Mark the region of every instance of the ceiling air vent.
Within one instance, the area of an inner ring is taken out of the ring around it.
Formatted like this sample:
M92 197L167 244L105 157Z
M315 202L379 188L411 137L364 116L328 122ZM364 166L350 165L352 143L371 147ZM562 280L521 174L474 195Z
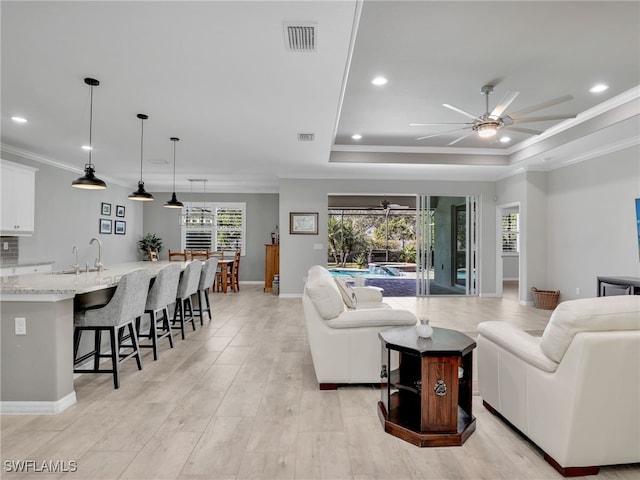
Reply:
M298 140L301 141L314 141L314 136L316 136L312 133L298 133Z
M303 23L297 22L295 23L284 23L285 44L288 51L299 52L315 52L317 35L316 30L316 24L312 23Z

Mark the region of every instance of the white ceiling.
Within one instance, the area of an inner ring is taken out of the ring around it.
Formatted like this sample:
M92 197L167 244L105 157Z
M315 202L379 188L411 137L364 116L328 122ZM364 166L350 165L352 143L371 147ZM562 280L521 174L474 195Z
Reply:
M82 80L91 76L102 83L94 89L93 157L98 177L134 189L140 173L140 123L135 114L146 113L143 176L148 191L170 191L172 186L173 136L181 137L177 145L177 191L189 191L189 178L206 178L208 191L276 192L279 178L497 179L523 168L547 169L639 142L640 52L640 2L513 2L342 1L58 2L1 2L2 73L2 150L56 163L80 172L89 155L79 147L89 141L89 88ZM511 144L480 140L473 135L449 148L458 133L419 141L415 139L450 127L410 127L409 123L464 122L467 118L442 106L444 102L480 116L486 110L480 87L495 84L490 110L509 89L521 92L506 113L570 93L574 99L535 114L578 113L577 119L525 125L548 132L538 136L510 132ZM283 22L316 23L318 48L312 53L289 52L286 47ZM611 85L605 93L591 94L587 89L599 81ZM380 73L390 80L384 87L374 87L369 80ZM315 133L314 142L298 142L298 133ZM13 114L27 117L29 123L18 125L11 121ZM363 140L351 140L352 133L363 134Z

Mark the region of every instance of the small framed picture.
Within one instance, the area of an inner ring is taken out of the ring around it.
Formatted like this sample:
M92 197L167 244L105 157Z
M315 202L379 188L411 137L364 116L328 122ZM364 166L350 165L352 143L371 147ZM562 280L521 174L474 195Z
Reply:
M102 234L111 234L112 232L112 220L108 219L100 219L99 222L99 233Z
M124 218L125 216L125 206L119 205L117 205L116 208L116 214L115 212L116 217L119 217Z
M126 233L126 223L125 221L115 220L114 224L115 222L114 233L117 235L125 235Z
M102 202L101 205L101 215L106 216L110 216L111 214L111 204L109 203Z
M297 234L318 235L318 213L308 212L290 212L290 234Z

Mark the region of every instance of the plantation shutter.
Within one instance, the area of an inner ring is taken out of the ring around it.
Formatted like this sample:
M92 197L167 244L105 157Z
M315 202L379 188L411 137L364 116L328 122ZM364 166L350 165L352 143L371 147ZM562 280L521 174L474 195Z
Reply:
M511 252L515 253L519 252L519 213L505 213L502 217L502 240L503 252Z
M199 219L200 215L205 214L204 218L212 214L212 222L207 224L200 221L187 222L182 228L182 248L189 250L233 250L240 249L242 255L244 255L246 240L246 220L245 216L246 208L246 203L206 203L200 206L189 207L189 218Z

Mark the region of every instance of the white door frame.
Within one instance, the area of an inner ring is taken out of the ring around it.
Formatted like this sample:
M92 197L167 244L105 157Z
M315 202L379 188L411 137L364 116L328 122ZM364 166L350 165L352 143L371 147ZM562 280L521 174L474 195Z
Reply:
M521 213L521 205L519 201L496 205L496 289L496 293L498 297L503 297L503 263L502 240L502 217L505 211L517 208L519 213ZM520 251L518 257L518 275L519 289L522 284L522 264L523 258L522 251ZM518 236L522 237L522 231L520 231ZM518 299L520 299L520 292L518 292ZM520 228L522 228L522 222L520 222Z

